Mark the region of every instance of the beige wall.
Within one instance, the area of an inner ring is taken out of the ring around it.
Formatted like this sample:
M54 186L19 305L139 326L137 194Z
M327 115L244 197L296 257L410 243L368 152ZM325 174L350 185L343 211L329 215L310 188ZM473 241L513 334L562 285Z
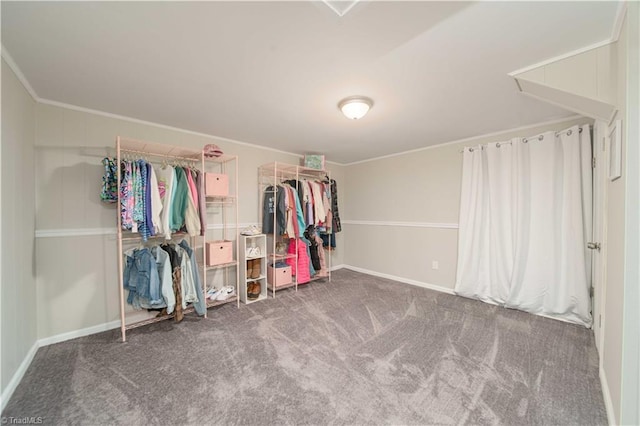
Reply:
M78 236L38 237L36 241L37 277L38 337L45 338L118 320L119 312L116 241L114 235L98 235L92 230L115 229L116 219L116 206L101 203L99 199L102 173L101 159L109 152L112 156L117 135L154 142L198 148L208 143L216 143L225 153L239 155L240 195L239 223L257 223L259 198L257 184L257 166L274 161L297 164L301 161L298 156L145 124L43 104L37 105L36 156L36 228L40 233L88 231L92 235ZM338 235L338 249L334 252L332 261L334 265L343 263L342 235ZM343 167L331 164L329 168L340 187L344 178ZM344 204L344 193L339 191L339 205Z
M12 378L36 341L36 290L34 272L34 151L35 103L3 59L2 64L2 113L1 180L2 207L1 214L2 251L1 284L1 330L2 334L1 355L1 387L3 396Z
M620 424L640 424L640 228L640 171L637 167L640 163L640 3L631 1L628 5L628 24L627 35L628 39L627 74L626 90L627 94L626 135L628 141L626 156L626 214L625 275L622 372L622 390Z
M607 207L606 260L606 275L604 313L604 336L601 353L603 369L605 374L606 384L611 398L613 414L616 418L609 421L619 422L620 418L621 384L622 376L622 348L624 285L625 216L626 136L623 131L622 138L622 178L607 183L608 203ZM618 112L616 118L626 120L626 95L627 22L626 18L621 34L612 57L612 67L617 74L617 88Z
M462 158L460 151L462 147L509 139L518 136L528 136L551 130L557 130L592 121L584 117L554 124L529 128L442 146L348 166L345 175L346 189L348 200L343 216L346 220L345 264L358 268L369 270L451 290L454 286L457 260L457 226L458 222ZM383 223L369 224L356 224L360 221L374 221ZM432 261L437 261L439 269L432 269Z

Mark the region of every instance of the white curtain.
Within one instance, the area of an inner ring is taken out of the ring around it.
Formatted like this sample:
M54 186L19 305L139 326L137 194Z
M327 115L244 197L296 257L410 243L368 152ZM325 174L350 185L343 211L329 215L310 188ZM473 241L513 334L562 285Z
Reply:
M591 322L589 290L590 286L590 257L586 245L591 235L592 215L592 189L591 144L589 125L584 125L581 132L578 125L557 134L552 132L526 139L515 138L509 141L464 149L459 232L457 277L455 290L460 295L590 326Z

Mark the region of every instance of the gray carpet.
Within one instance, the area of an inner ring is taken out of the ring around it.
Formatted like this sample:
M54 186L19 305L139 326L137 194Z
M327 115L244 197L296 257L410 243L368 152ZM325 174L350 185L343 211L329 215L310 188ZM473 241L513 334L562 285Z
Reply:
M332 283L317 282L297 290L284 290L275 298L238 308L228 305L210 311L210 319L189 318L179 324L166 321L129 332L127 343L119 343L119 329L41 348L2 416L41 416L46 424L476 424L580 424L607 424L597 367L598 361L592 333L585 328L341 269L334 273Z

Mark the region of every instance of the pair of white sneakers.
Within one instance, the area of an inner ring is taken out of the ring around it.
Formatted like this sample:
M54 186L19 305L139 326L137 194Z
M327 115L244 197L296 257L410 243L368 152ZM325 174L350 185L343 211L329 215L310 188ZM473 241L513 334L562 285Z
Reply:
M212 288L207 291L206 298L212 301L216 300L221 301L226 300L236 294L234 286L223 286L221 289Z
M261 234L261 231L259 227L255 225L250 225L250 226L246 228L241 231L241 235L249 236L253 236Z
M246 256L247 258L251 258L260 257L261 255L261 251L260 247L248 247L246 250Z

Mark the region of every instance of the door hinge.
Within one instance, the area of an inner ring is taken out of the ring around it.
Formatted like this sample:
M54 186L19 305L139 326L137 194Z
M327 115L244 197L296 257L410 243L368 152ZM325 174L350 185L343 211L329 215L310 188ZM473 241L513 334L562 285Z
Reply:
M595 168L596 166L596 158L594 157L592 157L592 168Z
M601 250L601 246L599 242L589 242L588 241L587 246L588 249L600 251Z

